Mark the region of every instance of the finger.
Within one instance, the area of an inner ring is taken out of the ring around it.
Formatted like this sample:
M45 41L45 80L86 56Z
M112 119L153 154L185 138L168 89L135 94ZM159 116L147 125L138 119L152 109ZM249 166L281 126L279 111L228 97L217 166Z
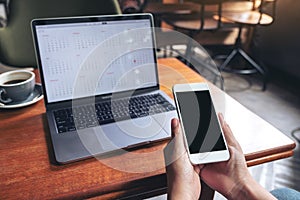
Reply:
M172 125L171 123L172 130L172 134L174 137L174 146L177 147L173 150L175 150L175 154L179 155L183 155L181 154L186 153L186 149L184 144L184 140L182 132L178 119L172 119Z
M201 165L196 165L194 166L195 170L199 175L201 171L205 166L204 164L199 164Z
M176 135L177 133L178 135L179 129L179 123L178 119L174 118L173 118L171 122L171 126L172 136L173 139Z
M220 122L220 123L223 128L224 121L224 117L222 113L218 113L218 115Z
M233 144L235 143L234 138L234 137L231 130L229 126L224 119L224 116L220 113L218 114L221 126L222 129L226 140L228 144Z
M226 142L227 140L228 145L234 146L239 148L240 150L241 148L238 142L234 136L230 127L224 119L224 117L222 113L218 113L218 114L222 128L225 138Z
M201 169L206 165L202 164L197 165L199 166L199 169Z

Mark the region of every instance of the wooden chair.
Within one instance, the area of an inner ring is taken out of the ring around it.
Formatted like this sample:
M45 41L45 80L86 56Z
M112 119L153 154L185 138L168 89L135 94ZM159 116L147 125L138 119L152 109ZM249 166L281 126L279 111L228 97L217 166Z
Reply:
M187 4L191 4L193 7L193 12L187 14L177 13L170 14L166 16L163 16L163 20L168 24L175 28L177 30L181 31L185 31L191 37L203 31L213 31L218 30L221 26L222 4L222 0L190 0L184 2ZM216 20L212 17L217 14L221 18L218 20Z
M260 1L252 0L254 1L228 2L224 3L225 7L230 8L236 8L236 10L234 9L223 10L221 19L222 23L233 23L237 25L239 29L237 37L234 46L233 50L231 52L220 66L220 70L240 74L247 74L260 73L263 77L263 85L262 89L265 90L267 82L267 74L266 70L249 56L243 49L241 37L243 28L248 27L267 26L272 24L274 20L276 7L275 6L276 0L258 0ZM241 55L243 59L244 59L250 64L250 68L245 68L239 69L229 68L228 65L237 55ZM269 3L273 3L273 10L271 14L267 14L264 10L265 3ZM253 8L249 9L249 6Z
M167 3L166 3L155 1L145 0L145 5L144 12L148 12L154 14L155 26L158 28L156 32L157 40L157 47L162 50L162 49L166 52L168 48L173 50L169 51L172 52L175 50L171 48L173 45L186 44L188 43L187 37L182 37L177 33L171 30L166 29L166 28L161 26L162 21L166 18L172 18L178 16L184 16L193 14L198 13L200 9L200 5L190 2ZM167 53L163 54L167 57ZM163 28L160 30L158 29Z
M157 27L161 27L161 22L163 19L163 17L173 16L180 15L187 15L199 12L200 8L201 7L197 4L190 2L189 2L167 3L145 0L143 13L144 12L153 13L155 20L155 24Z
M223 84L222 80L220 81L220 74L217 67L211 63L207 63L207 56L197 56L200 54L195 51L202 51L201 55L207 55L207 52L193 39L195 35L203 31L215 31L219 29L221 25L221 20L217 20L213 19L214 14L221 15L221 2L224 0L189 0L187 1L180 1L177 3L148 3L145 8L145 12L149 12L153 13L156 19L156 23L160 28L160 22L163 21L168 25L173 27L174 30L178 32L163 30L157 33L157 41L158 47L162 47L161 49L168 51L176 55L181 60L187 65L199 72L201 70L206 70L207 73L212 75L213 78L208 78L214 82L221 81L220 82L220 88L223 88ZM179 51L174 48L173 47L178 45L185 45L185 51ZM179 32L184 33L185 35L178 33Z
M170 7L170 11L166 12L162 12L161 19L166 23L171 26L177 31L187 34L191 38L186 42L187 48L186 46L186 51L184 56L187 66L191 62L193 51L193 40L194 36L200 32L205 31L214 31L218 29L221 24L221 20L217 21L213 19L213 15L217 13L221 15L221 4L222 0L188 0L190 1L185 1L181 3L173 4L165 4ZM210 6L214 6L218 7L212 10L206 9Z
M0 0L5 5L7 5L9 1L7 16L7 25L0 29L0 60L3 64L18 67L36 66L36 62L30 24L31 20L35 18L60 17L92 15L113 14L117 14L121 13L117 0L91 0L87 1L83 0L9 0Z

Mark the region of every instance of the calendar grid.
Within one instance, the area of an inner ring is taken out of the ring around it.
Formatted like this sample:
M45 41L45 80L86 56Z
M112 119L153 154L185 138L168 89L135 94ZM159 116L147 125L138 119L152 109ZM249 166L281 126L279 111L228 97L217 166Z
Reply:
M47 83L46 88L49 102L66 100L78 97L92 96L102 94L131 89L136 89L142 86L149 85L156 85L156 72L153 51L153 42L150 27L150 23L146 20L138 23L126 22L122 25L118 24L80 24L77 26L71 26L53 27L49 26L37 29L38 33L38 40L41 59L44 70L44 76Z

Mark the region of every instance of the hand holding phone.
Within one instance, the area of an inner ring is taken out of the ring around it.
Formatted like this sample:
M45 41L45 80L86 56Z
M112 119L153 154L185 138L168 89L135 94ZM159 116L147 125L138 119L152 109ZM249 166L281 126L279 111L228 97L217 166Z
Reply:
M178 114L184 137L185 145L187 149L190 161L194 164L200 164L224 161L228 160L230 156L226 142L211 98L208 85L205 83L195 83L191 84L178 84L173 86L173 92Z

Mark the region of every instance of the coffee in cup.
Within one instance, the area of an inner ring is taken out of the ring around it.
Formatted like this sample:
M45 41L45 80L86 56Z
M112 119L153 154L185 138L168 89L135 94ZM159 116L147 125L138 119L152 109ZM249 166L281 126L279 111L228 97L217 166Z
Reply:
M5 104L7 103L16 102L20 102L26 100L30 95L33 91L35 86L35 75L33 72L24 70L13 70L15 71L11 71L0 74L0 102Z

